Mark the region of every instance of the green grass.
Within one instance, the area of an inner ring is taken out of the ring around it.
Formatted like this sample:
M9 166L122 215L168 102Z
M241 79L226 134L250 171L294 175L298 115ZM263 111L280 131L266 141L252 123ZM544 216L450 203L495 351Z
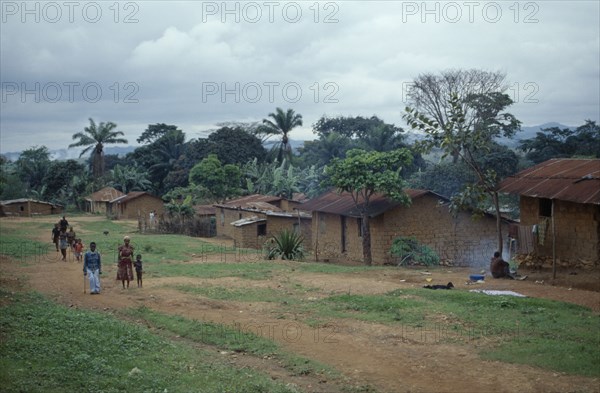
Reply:
M281 349L272 339L278 326L269 325L251 324L230 326L216 323L193 320L178 316L169 315L151 310L145 307L135 308L127 311L128 315L142 320L154 326L193 341L216 346L223 349L239 352L243 352L259 356L267 356L281 360L283 366L295 375L318 374L327 374L332 377L338 374L326 366L305 358L292 354ZM246 331L256 331L256 334Z
M37 221L13 221L3 220L0 224L0 254L9 256L20 261L36 261L50 251L54 251L54 245L51 240L51 235L52 225L50 224ZM28 238L30 233L46 231L48 242L43 242Z
M290 392L294 391L272 381L269 377L247 369L236 369L225 363L221 355L187 347L150 333L146 328L118 320L113 316L63 307L50 302L37 295L18 296L8 305L1 308L0 383L3 392L178 392ZM136 366L140 373L131 372Z
M495 359L507 362L533 365L557 371L596 377L600 377L600 317L587 308L573 304L541 299L504 296L492 296L462 291L434 291L418 289L414 290L397 290L384 295L338 295L329 297L313 304L313 311L317 317L353 318L398 326L398 334L411 333L411 337L431 342L469 343L481 348L481 356L487 359ZM444 319L435 318L444 315Z

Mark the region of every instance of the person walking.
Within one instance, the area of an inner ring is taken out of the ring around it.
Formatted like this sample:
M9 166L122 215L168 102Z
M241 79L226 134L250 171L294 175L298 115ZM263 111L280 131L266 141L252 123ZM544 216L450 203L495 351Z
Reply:
M59 249L59 241L60 231L60 227L58 223L57 222L54 226L54 227L52 230L52 240L55 245L56 250L58 253Z
M100 275L102 274L101 263L101 257L100 253L96 251L96 242L91 242L89 247L91 248L86 252L84 256L83 271L84 276L88 276L90 284L90 294L99 294L101 289L100 284Z
M62 257L62 261L66 261L67 251L68 245L67 232L61 229L59 236L59 245Z
M79 262L81 261L82 253L84 246L81 239L76 239L75 243L73 247L73 251L76 261Z
M63 231L63 230L66 232L68 228L69 224L67 218L66 220L66 216L62 216L62 218L59 222L60 230Z

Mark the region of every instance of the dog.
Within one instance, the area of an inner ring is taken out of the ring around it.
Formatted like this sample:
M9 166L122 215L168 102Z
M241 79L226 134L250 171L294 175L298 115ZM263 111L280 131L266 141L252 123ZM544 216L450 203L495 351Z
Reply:
M443 289L448 290L452 288L454 288L454 286L451 281L446 285L427 285L422 288L432 289L436 290L437 289Z

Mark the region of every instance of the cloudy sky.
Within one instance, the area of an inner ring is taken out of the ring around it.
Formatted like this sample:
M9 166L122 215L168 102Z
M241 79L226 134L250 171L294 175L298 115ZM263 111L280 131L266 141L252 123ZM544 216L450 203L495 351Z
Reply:
M72 141L71 136L89 124L88 119L116 122L132 145L148 124L160 123L175 124L185 131L188 139L202 137L220 121L260 121L277 107L290 108L303 115L305 127L292 131L293 139L313 139L311 127L322 115L375 116L405 128L401 117L411 80L422 73L436 73L449 69L477 69L506 72L510 95L516 103L509 109L527 126L556 121L566 125L581 125L586 118L598 121L600 109L600 10L598 1L467 1L463 2L357 1L234 2L166 1L29 2L1 0L0 76L1 82L0 153L6 153L43 145L51 149L66 148Z

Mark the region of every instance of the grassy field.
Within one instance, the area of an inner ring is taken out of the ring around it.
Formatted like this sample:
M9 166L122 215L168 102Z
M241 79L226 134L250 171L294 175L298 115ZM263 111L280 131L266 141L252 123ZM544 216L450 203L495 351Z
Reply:
M72 309L54 304L35 294L12 296L9 304L1 308L0 323L2 342L0 349L0 383L3 392L158 392L294 392L295 390L274 382L267 376L248 369L232 368L218 353L206 351L176 343L151 332L137 324L124 322L114 317L92 312ZM255 351L270 351L274 344L261 342L256 345ZM185 321L173 325L172 329L185 328ZM1 292L2 298L10 295L5 292ZM242 342L253 342L247 339Z
M285 315L292 309L299 321L310 326L323 325L341 320L366 321L392 327L400 334L425 337L443 343L473 347L480 351L481 358L536 366L557 372L600 378L600 316L585 307L549 300L486 295L461 291L432 291L420 289L401 289L378 295L327 293L320 289L304 286L289 276L315 273L335 275L390 269L385 267L356 267L314 263L265 261L254 251L233 249L178 235L133 235L131 224L108 221L83 222L76 229L87 245L93 239L109 261L124 234L130 234L137 253L142 253L149 279L164 277L191 277L207 279L234 277L248 284L240 286L172 284L167 286L192 297L241 302L268 302L273 308L273 315ZM136 308L126 311L121 318L62 307L36 294L16 295L3 291L1 296L12 299L1 307L0 386L6 392L121 391L159 392L198 391L289 392L292 388L276 384L263 374L228 367L220 357L206 351L190 349L168 339L163 332L169 332L197 343L259 356L275 356L294 375L318 374L335 375L334 370L282 350L273 341L212 323L159 313L147 308ZM51 250L49 224L34 220L30 222L4 222L0 229L0 252L8 255L25 265L33 263L31 255ZM44 235L47 231L48 243L36 242L29 234ZM253 284L275 280L281 284L278 290L268 285L257 286ZM148 330L146 324L157 327L163 334ZM145 321L144 325L130 322Z

